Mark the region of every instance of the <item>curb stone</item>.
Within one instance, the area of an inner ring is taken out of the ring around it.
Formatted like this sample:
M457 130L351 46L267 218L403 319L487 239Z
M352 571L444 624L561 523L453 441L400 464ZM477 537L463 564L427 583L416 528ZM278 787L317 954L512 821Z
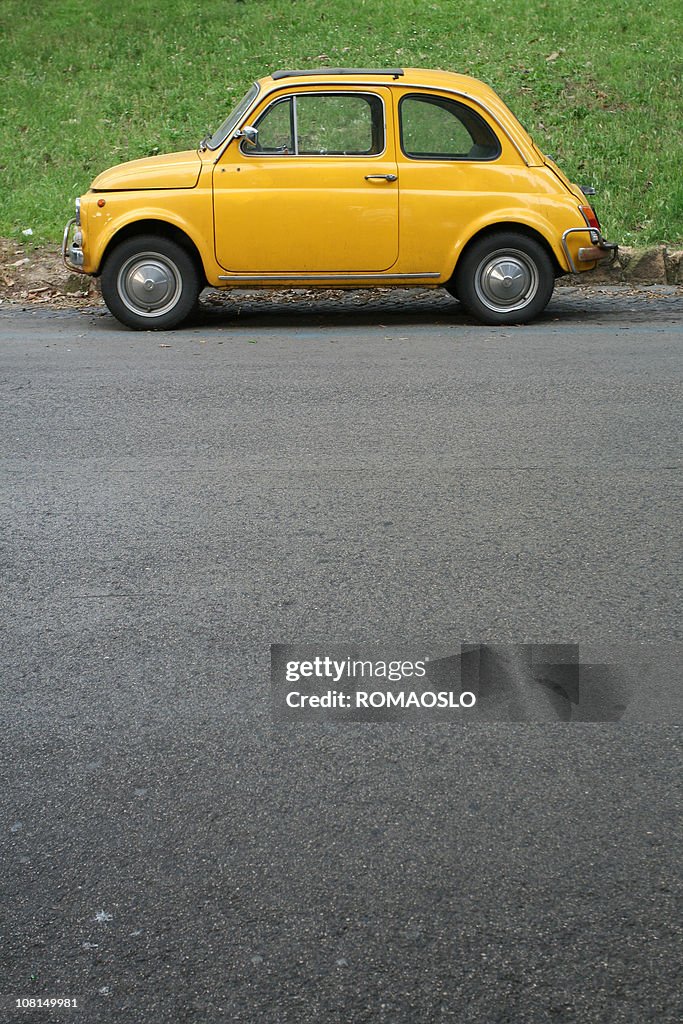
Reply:
M636 284L640 285L657 284L683 285L683 250L669 250L665 244L645 249L638 249L627 246L620 246L615 261L607 265L599 266L594 270L581 275L569 275L565 280L570 284L589 285L609 283L616 284Z

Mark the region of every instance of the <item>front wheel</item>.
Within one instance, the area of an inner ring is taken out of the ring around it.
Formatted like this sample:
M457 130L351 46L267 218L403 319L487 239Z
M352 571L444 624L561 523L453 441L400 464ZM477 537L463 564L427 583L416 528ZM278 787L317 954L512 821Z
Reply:
M101 277L102 294L106 304L112 314L126 326L139 330L171 329L183 323L195 308L200 290L199 274L192 258L178 243L161 236L148 235L129 238L118 245L107 258Z
M493 325L528 322L544 310L553 292L555 275L550 258L541 244L524 235L511 232L502 232L486 236L473 244L461 258L456 268L453 290L459 300L481 322Z

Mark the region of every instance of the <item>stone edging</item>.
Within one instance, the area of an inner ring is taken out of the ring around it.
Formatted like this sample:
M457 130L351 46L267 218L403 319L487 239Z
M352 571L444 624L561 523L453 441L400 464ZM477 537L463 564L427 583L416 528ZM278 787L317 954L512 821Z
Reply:
M679 285L683 284L683 251L679 249L673 250L662 244L651 248L637 249L626 246L619 247L616 259L612 263L599 265L595 270L566 278L567 282L593 285L603 283L620 284L660 284Z

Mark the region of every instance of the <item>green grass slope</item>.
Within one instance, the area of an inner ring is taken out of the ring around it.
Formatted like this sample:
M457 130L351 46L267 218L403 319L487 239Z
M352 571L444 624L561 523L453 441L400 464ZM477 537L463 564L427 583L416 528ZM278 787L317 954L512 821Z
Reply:
M544 0L514 6L471 0L448 2L329 0L164 0L55 0L33 7L19 0L1 0L0 13L0 235L22 240L22 229L32 228L34 241L57 241L77 195L86 190L95 174L111 164L158 152L194 147L205 131L216 126L254 78L280 67L404 65L443 68L472 74L493 85L544 149L555 157L572 179L598 187L597 207L610 237L625 244L678 243L683 239L680 7L674 0Z

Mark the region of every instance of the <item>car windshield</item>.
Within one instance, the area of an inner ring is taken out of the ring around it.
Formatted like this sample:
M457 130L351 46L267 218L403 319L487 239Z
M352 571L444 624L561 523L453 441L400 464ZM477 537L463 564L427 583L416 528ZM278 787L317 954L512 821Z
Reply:
M218 129L210 136L206 138L203 142L209 149L216 149L225 141L236 127L243 116L258 94L259 90L259 83L254 83L242 100L238 103Z

